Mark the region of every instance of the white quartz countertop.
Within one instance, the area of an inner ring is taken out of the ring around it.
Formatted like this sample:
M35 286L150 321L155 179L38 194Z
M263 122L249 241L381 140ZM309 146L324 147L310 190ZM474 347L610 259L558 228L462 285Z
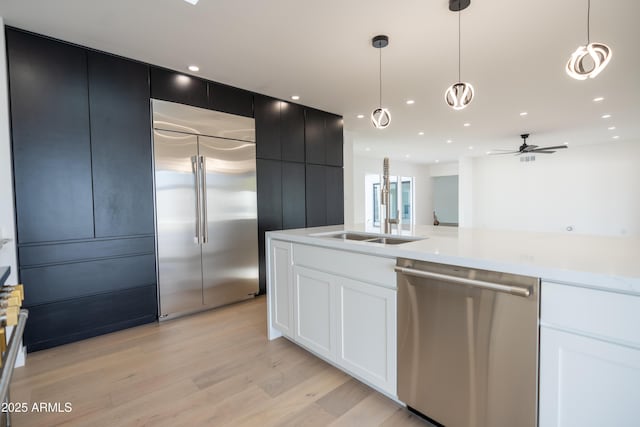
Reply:
M367 229L362 225L333 226L268 232L266 237L393 258L399 257L532 276L551 281L640 295L640 239L627 237L612 237L495 230L435 226L414 226L412 230L403 230L400 234L413 237L424 237L425 239L398 245L390 245L338 239L329 235L341 231L369 232L380 234L379 229ZM399 234L394 230L393 235Z

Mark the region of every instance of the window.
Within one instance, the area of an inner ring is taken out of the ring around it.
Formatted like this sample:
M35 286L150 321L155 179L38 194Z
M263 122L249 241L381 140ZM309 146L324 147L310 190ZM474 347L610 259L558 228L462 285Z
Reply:
M414 201L413 177L390 176L390 192L389 196L390 202L390 217L395 220L400 214L400 225L410 226L413 223L414 215L413 211ZM365 220L367 225L376 227L380 227L381 223L384 219L385 211L381 203L382 176L378 174L367 174L365 177Z

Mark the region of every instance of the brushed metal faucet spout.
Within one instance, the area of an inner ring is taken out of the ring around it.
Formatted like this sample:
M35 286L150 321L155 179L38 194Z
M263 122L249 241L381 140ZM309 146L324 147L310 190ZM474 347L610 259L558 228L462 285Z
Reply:
M390 201L389 198L390 190L389 167L389 158L385 157L383 161L383 184L381 190L381 204L385 206L384 233L387 234L391 233L391 224L399 225L399 213L397 210L395 219L391 219Z

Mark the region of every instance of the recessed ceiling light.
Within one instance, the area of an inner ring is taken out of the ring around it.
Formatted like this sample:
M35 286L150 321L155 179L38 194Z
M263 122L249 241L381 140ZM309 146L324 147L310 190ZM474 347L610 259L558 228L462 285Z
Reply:
M406 153L405 158L410 158L410 156L411 155L407 154Z
M469 146L468 148L469 150L473 150L473 146Z
M611 115L609 114L605 114L601 116L603 119L606 119L611 117Z
M358 117L356 118L360 119L364 118L364 115L360 114L356 116Z
M195 5L197 4L199 0L183 0L186 1L188 3L193 4L191 5Z
M570 144L567 142L562 143L566 146L567 146Z
M486 153L487 155L491 154L491 151L487 151Z
M620 136L616 135L611 138L613 139L619 139L619 137Z
M367 151L371 151L371 148L370 147L366 147L365 150L365 151L369 152Z
M425 134L423 133L425 132L421 131L417 134L421 136Z
M199 71L199 67L195 65L190 65L189 64L188 69L193 72L197 72Z
M614 130L617 128L615 126L612 126L608 127L608 130Z
M468 123L464 123L463 125L464 127L468 127L472 124Z
M604 98L602 97L597 97L592 100L595 102L599 102L604 100Z
M449 144L453 142L451 139L448 139L446 142Z
M406 101L406 104L411 105L415 103L415 101L411 99L410 99Z
M439 160L435 160L435 163L439 163Z
M300 98L300 96L296 95L292 95L291 98L293 100L299 100Z
M523 116L529 115L528 114L528 112L522 112L518 115Z

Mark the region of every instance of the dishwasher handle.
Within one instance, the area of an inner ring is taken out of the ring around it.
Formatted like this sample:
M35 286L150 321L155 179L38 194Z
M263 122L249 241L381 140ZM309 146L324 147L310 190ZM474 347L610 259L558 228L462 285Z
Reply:
M522 297L529 297L531 294L531 289L528 287L522 287L512 286L490 282L453 276L410 268L397 266L393 269L399 273L415 277L445 281L454 284L465 285L494 291L503 292Z

